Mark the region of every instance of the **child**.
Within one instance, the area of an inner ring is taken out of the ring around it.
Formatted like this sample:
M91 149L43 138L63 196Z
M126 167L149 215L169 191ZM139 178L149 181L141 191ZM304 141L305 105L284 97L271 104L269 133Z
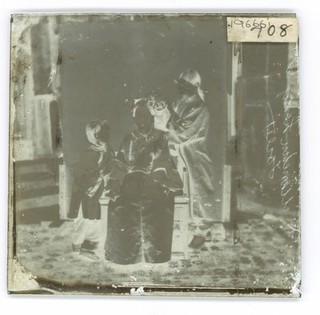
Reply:
M69 218L74 219L74 231L72 247L74 251L93 259L98 259L94 252L98 249L102 231L101 228L101 210L99 200L105 187L105 180L108 174L111 170L114 159L114 152L108 144L109 138L109 127L106 121L95 120L86 125L86 135L90 145L83 153L75 169L74 181L73 182Z

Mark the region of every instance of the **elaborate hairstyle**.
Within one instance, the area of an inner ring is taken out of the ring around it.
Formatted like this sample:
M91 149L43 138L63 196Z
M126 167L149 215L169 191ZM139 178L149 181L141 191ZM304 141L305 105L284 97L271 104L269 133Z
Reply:
M135 117L136 113L136 109L141 106L146 106L147 108L147 98L145 97L142 98L134 99L131 111L132 112L132 116Z
M102 128L104 127L108 127L108 124L106 120L91 120L86 126L86 135L89 142L95 147L101 150L105 150L106 145L105 142L101 141L99 138L99 134Z

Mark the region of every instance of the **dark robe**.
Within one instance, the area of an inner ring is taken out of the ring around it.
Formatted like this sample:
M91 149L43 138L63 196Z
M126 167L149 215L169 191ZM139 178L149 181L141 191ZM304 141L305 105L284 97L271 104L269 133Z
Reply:
M115 200L109 201L108 216L107 238L105 247L107 260L120 264L132 264L141 261L156 263L169 261L171 257L171 249L173 226L174 196L181 192L182 183L169 152L166 133L153 129L145 137L136 130L124 139L117 156L118 163L110 175L111 181L118 181L120 189L117 196L112 195ZM114 190L116 185L111 185L110 191Z
M83 218L92 220L101 218L101 210L99 201L104 189L104 177L111 172L115 156L112 148L108 147L107 148L106 152L102 152L95 149L94 146L89 146L83 153L74 170L74 180L72 186L72 190L70 208L68 216L70 218L77 218L79 210L80 204L82 205Z

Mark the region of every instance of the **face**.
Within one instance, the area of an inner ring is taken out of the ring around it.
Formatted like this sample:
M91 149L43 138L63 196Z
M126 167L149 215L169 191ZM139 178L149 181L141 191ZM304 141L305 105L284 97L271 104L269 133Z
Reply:
M110 133L110 128L107 124L103 124L100 131L97 136L98 140L99 140L106 143L107 142L109 141Z
M188 82L184 79L183 78L179 80L178 84L179 90L182 95L186 95L190 96L196 94L197 90L197 87Z
M148 108L145 106L138 106L135 112L134 121L138 128L141 129L150 129L153 124L153 117L150 112Z
M167 106L165 102L163 101L158 101L160 102L156 102L153 107L154 113L154 115L158 117L162 115L164 111Z

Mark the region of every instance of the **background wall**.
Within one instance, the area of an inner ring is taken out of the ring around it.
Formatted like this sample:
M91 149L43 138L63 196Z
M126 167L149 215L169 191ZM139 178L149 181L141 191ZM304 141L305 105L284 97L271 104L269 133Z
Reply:
M224 21L220 19L199 21L196 17L183 19L150 17L138 18L133 21L129 19L103 20L96 18L88 19L84 17L82 22L62 22L60 26L60 38L62 59L61 72L61 102L64 152L67 164L73 164L87 144L84 131L86 123L95 118L108 119L112 129L112 145L116 151L122 139L133 127L129 104L133 99L144 95L155 89L160 89L160 93L170 102L174 102L179 96L177 87L174 82L182 71L191 68L198 70L202 77L203 87L206 92L206 101L211 113L212 136L209 140L215 162L221 167L225 148L226 124L226 93L225 89L226 65L226 37Z

